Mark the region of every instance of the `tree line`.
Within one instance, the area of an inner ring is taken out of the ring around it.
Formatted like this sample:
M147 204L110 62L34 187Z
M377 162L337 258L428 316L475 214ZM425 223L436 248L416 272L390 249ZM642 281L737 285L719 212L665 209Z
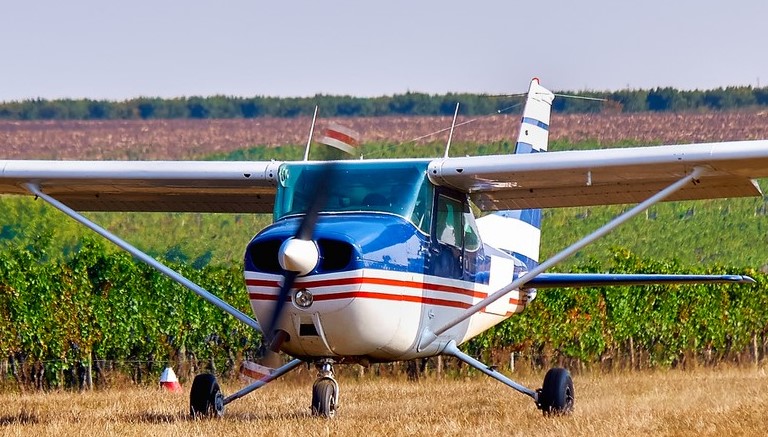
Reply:
M367 98L347 96L318 95L300 98L212 96L208 97L153 98L143 97L122 101L79 99L33 99L21 101L0 102L0 119L15 120L203 119L312 116L316 104L325 117L426 116L449 116L454 113L456 102L461 103L460 114L469 116L494 114L498 111L509 111L522 106L523 97L502 97L479 94L453 93L438 95L409 92L404 94ZM607 92L593 91L563 92L571 95L606 99L605 102L560 98L554 100L553 111L563 113L636 112L649 111L715 111L768 106L768 87L754 88L749 86L701 90L679 90L669 87L646 90L630 89Z

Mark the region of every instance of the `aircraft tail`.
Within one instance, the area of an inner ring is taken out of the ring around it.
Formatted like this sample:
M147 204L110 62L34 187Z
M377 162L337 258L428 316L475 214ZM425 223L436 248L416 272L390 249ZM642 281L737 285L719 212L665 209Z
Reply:
M526 265L528 271L538 265L541 230L541 209L536 209L498 211L478 219L477 224L483 241L487 244L510 254ZM540 85L538 79L534 78L530 83L514 154L538 153L547 151L551 108L554 94Z
M553 93L539 84L539 78L533 78L530 84L524 109L516 145L515 154L519 154L543 152L547 150L551 109L552 104L554 97Z

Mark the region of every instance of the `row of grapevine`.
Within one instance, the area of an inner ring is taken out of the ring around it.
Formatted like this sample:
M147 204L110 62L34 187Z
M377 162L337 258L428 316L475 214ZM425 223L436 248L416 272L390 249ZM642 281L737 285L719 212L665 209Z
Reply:
M179 286L147 266L136 262L127 254L108 251L98 242L86 241L78 252L68 261L42 262L44 252L35 248L10 248L4 252L0 261L0 357L7 358L6 371L22 385L46 388L70 384L74 373L85 365L102 362L140 362L155 363L212 362L226 368L234 366L236 360L260 342L252 330ZM248 311L247 297L243 291L242 274L235 268L209 267L199 270L177 264L178 271L242 310Z
M143 370L158 373L166 362L180 367L215 366L221 371L231 371L243 357L257 356L261 339L252 330L128 255L109 251L97 241L87 240L69 260L47 261L42 248L10 247L0 255L0 355L4 379L27 387L50 388L77 385L84 368L96 367L97 384L104 362L147 362ZM682 272L751 274L759 283L751 285L668 286L589 289L542 290L526 312L503 323L470 342L466 348L475 355L490 355L498 351L521 351L552 360L572 360L588 365L608 360L632 367L668 367L694 360L713 364L728 361L759 359L768 337L768 297L765 273L721 268L692 269L672 263L641 259L625 250L617 250L610 263L585 262L577 270L590 271L678 273ZM248 304L239 268L209 266L199 269L176 265L181 273L246 312Z
M609 363L610 367L645 368L706 364L758 362L768 350L768 275L751 269L726 268L719 266L693 268L681 266L674 262L642 259L626 250L616 249L612 260L606 263L586 262L575 269L582 272L654 273L745 274L757 279L757 284L688 285L542 290L523 314L506 321L473 340L469 345L470 351L479 354L500 349L518 351L526 355L557 362L575 362L585 365Z

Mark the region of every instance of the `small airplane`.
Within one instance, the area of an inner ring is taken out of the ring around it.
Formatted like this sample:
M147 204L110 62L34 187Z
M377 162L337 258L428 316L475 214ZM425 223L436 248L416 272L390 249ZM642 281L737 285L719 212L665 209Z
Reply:
M445 157L434 159L411 159L274 162L80 161L0 160L0 193L32 195L48 203L259 332L275 353L279 351L294 357L291 361L274 365L259 379L225 398L213 374L197 375L190 391L190 412L194 415L222 416L227 405L307 362L315 365L319 373L312 389L311 410L316 415L333 418L339 404L339 386L334 376L333 364L390 362L443 355L453 356L532 399L545 415L571 413L575 401L573 382L566 368L549 369L539 390L528 388L459 350L459 345L525 309L539 291L546 288L676 283L755 282L747 276L729 275L575 274L546 272L559 262L660 201L761 195L754 178L768 177L768 140L579 151L547 152L551 106L555 95L533 78L528 91L514 154L468 157ZM274 223L257 233L247 245L244 257L245 282L255 320L81 215L78 211L144 211L274 213ZM637 205L549 259L539 262L542 208L628 203ZM490 213L476 219L473 208Z

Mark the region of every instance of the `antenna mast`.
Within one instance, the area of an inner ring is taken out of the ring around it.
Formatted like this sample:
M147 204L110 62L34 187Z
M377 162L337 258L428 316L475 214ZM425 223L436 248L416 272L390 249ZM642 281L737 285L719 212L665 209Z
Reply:
M316 118L318 111L318 105L315 106L315 107L311 125L307 142L305 150L304 159L302 160L307 161L308 161L309 154L310 150L310 146L313 135L315 124Z
M450 145L451 145L452 137L456 124L457 116L460 104L461 103L457 102L453 119L452 124L450 130L449 137L446 146L444 156L444 158L448 158Z

